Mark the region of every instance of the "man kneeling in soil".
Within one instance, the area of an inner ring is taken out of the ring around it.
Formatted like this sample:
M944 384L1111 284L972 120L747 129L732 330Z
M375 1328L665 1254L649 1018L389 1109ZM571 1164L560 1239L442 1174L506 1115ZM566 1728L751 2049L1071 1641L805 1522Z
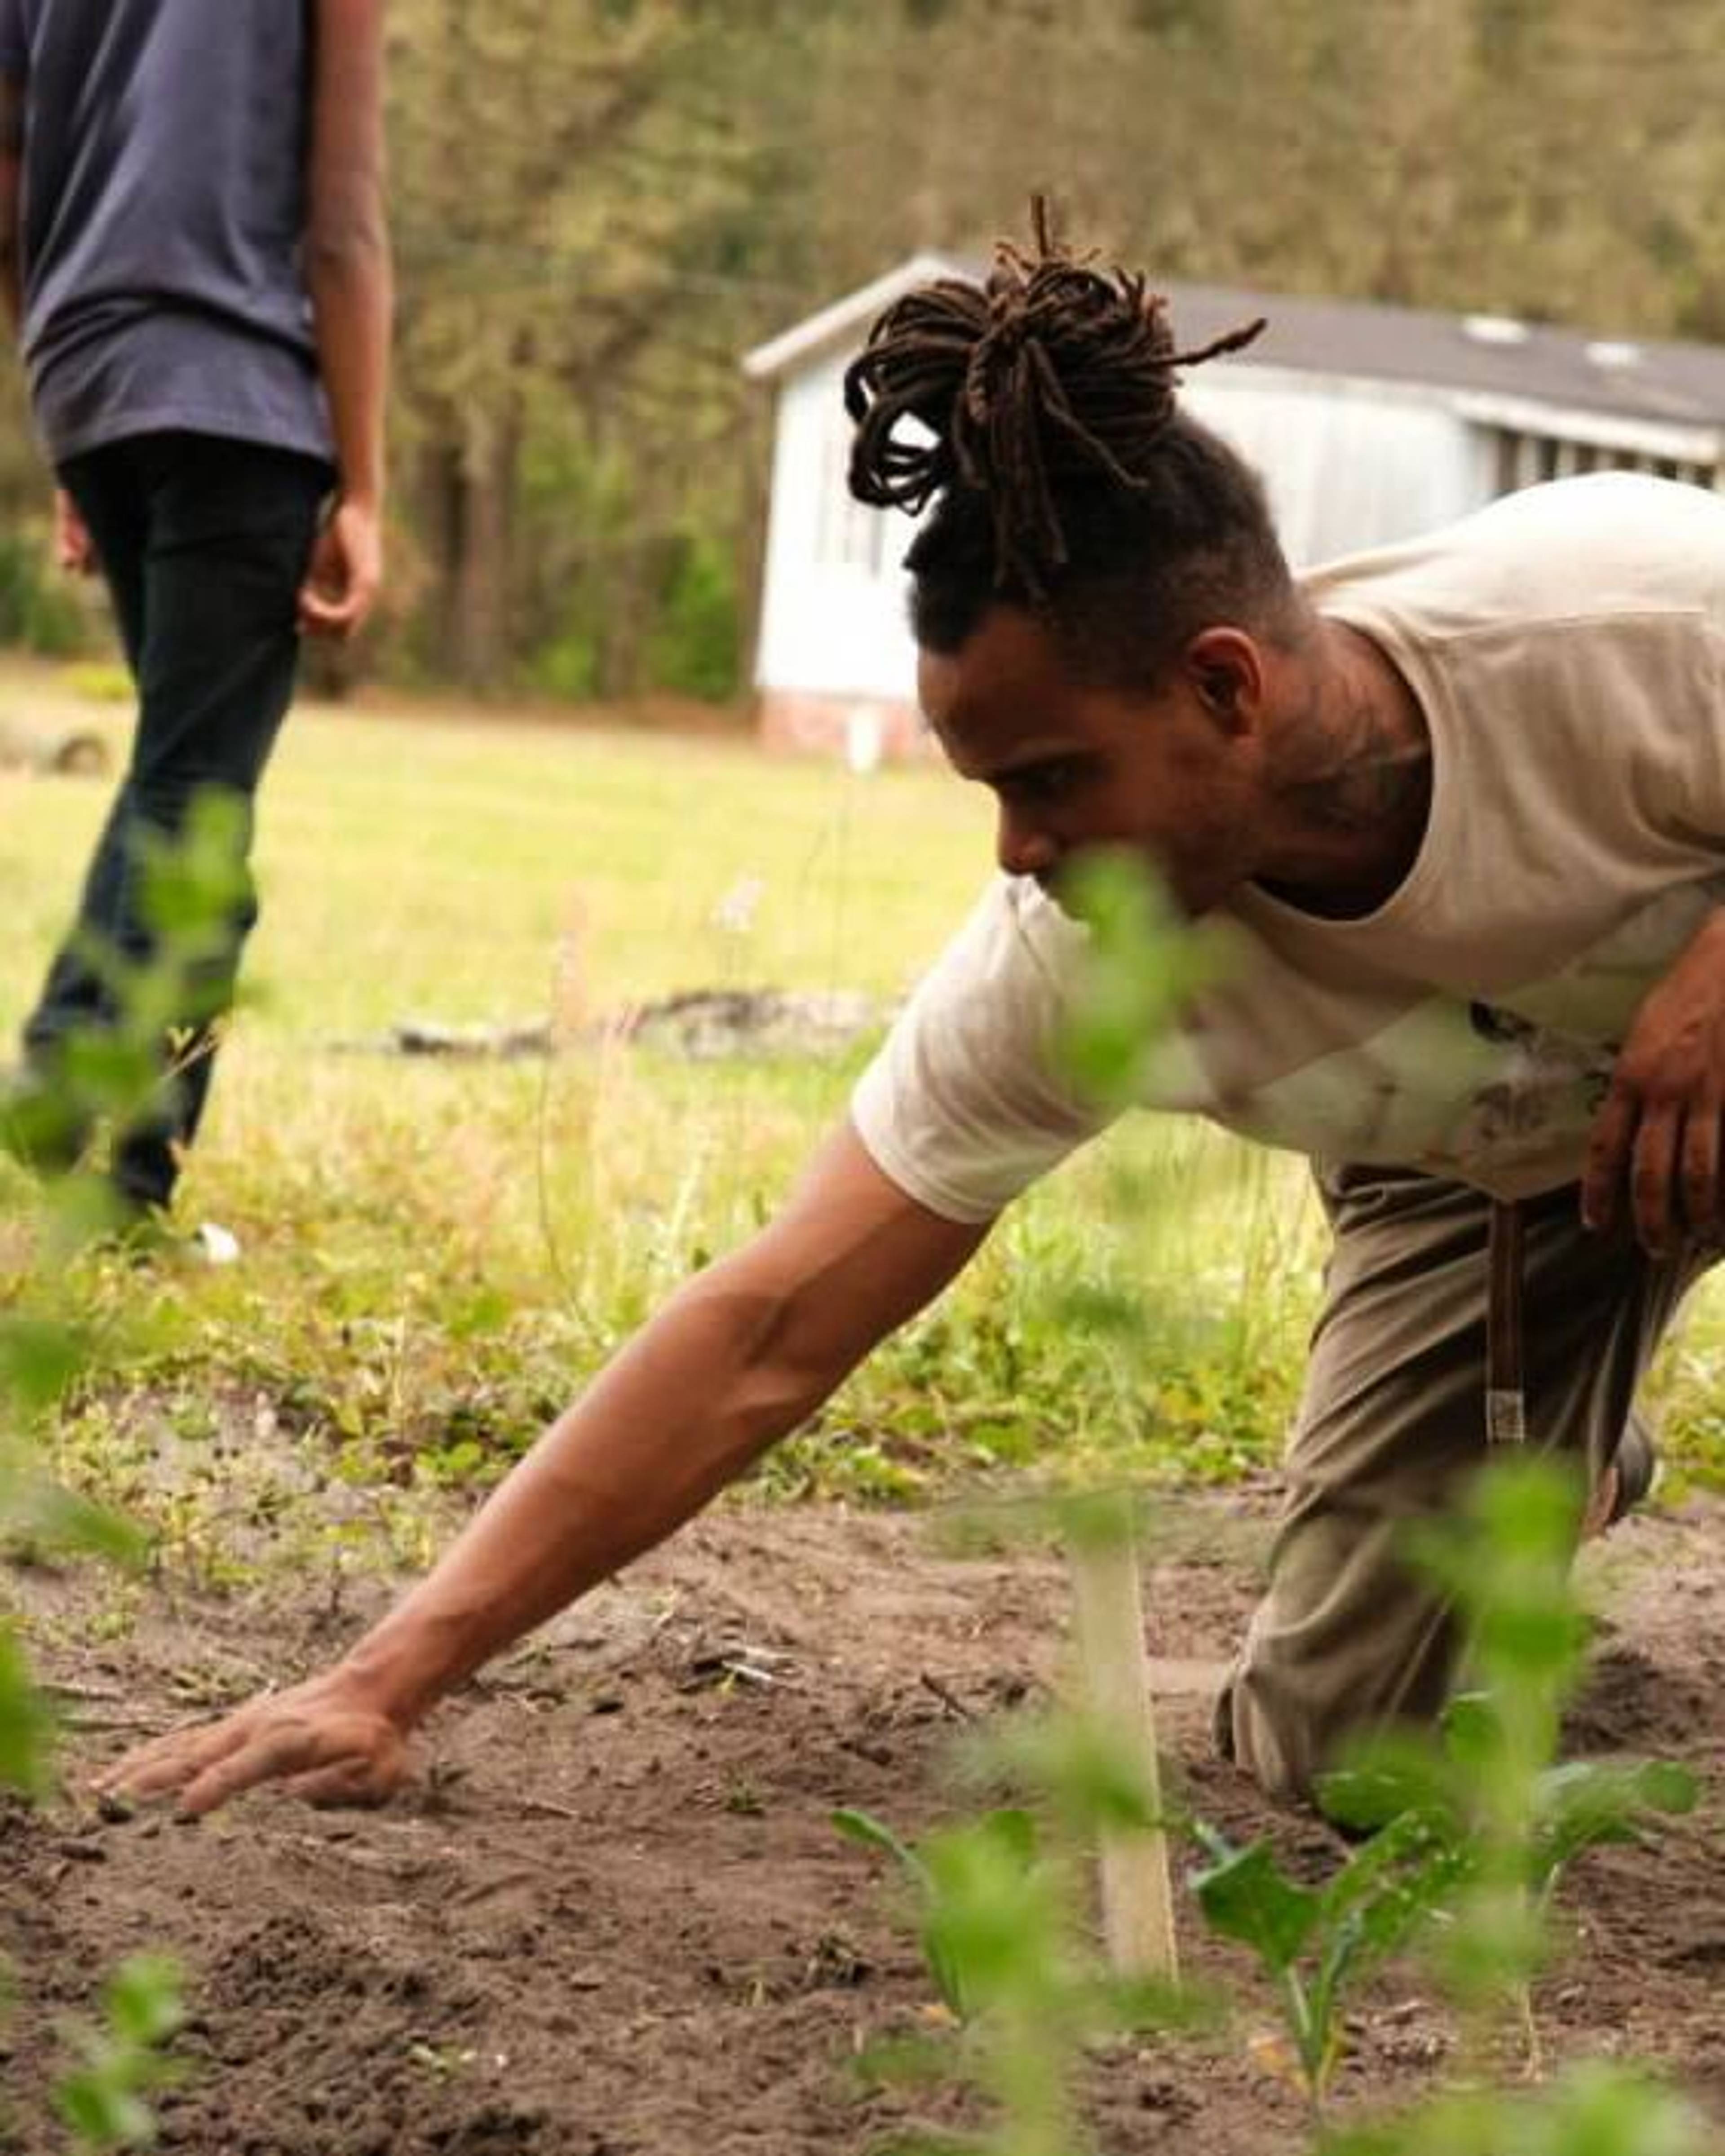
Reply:
M1189 914L1229 916L1240 960L1191 1005L1155 1101L1310 1152L1336 1234L1269 1586L1229 1682L1219 1722L1227 1749L1272 1793L1306 1793L1342 1738L1361 1726L1437 1712L1453 1679L1455 1640L1444 1607L1399 1560L1406 1522L1444 1510L1486 1453L1488 1279L1524 1300L1522 1403L1527 1441L1576 1456L1603 1524L1644 1490L1651 1459L1631 1414L1637 1380L1720 1220L1725 1013L1725 503L1680 485L1611 475L1537 487L1422 542L1291 578L1254 475L1177 405L1177 357L1161 303L1133 279L1081 264L1041 239L1029 259L1005 250L987 288L944 280L890 309L846 384L858 429L851 482L865 502L932 508L909 557L926 712L955 769L998 797L999 877L913 999L784 1210L757 1239L682 1288L510 1476L428 1578L326 1674L128 1756L109 1786L199 1811L271 1777L314 1799L381 1799L396 1785L413 1725L485 1659L670 1533L823 1402L863 1355L951 1281L1012 1198L1099 1127L1050 1058L1082 937L1057 904L1061 872L1081 850L1106 843L1150 858Z

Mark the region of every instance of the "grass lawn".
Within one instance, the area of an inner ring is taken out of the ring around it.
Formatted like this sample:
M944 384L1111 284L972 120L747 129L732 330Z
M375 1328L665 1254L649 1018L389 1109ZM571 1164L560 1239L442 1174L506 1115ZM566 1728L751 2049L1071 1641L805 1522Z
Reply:
M247 1256L231 1273L150 1278L95 1264L74 1286L93 1331L93 1363L61 1436L68 1466L136 1508L199 1563L230 1561L236 1522L270 1521L301 1486L357 1490L398 1537L418 1532L391 1494L492 1478L672 1285L763 1219L816 1134L839 1112L858 1060L686 1064L644 1051L576 1046L550 1061L459 1063L393 1058L364 1048L400 1019L553 1024L566 1035L634 998L693 987L846 988L896 996L962 917L989 867L988 803L936 768L856 778L834 767L764 760L746 742L544 723L501 711L377 715L310 706L292 719L263 801L258 870L264 913L248 962L250 989L186 1184L185 1211L233 1226ZM1273 1458L1295 1389L1319 1244L1299 1163L1147 1116L1133 1119L1020 1205L943 1304L886 1349L763 1474L768 1486L916 1496L1008 1466L1224 1480ZM107 800L107 783L0 773L0 1025L11 1035L33 993ZM1725 1459L1725 1429L1712 1409L1725 1327L1705 1308L1666 1372L1693 1465ZM0 672L0 730L93 725L122 741L126 711L76 697L62 675ZM0 1168L0 1289L21 1290L28 1254L28 1188Z

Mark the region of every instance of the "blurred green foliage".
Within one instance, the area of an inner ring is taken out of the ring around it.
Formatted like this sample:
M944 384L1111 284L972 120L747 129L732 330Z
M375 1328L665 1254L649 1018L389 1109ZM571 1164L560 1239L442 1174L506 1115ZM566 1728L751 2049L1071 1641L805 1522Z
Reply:
M78 586L68 581L51 563L46 531L39 522L24 521L0 535L0 644L13 646L47 658L77 658L100 644L101 626Z
M163 1081L162 1044L172 1023L199 1005L244 882L243 815L238 803L212 793L194 803L183 831L146 850L143 905L157 946L146 962L98 952L115 1003L112 1022L73 1035L53 1068L10 1094L3 1109L6 1142L35 1163L52 1158L39 1195L35 1270L0 1317L0 1542L8 1549L84 1553L123 1563L141 1555L141 1540L113 1514L57 1482L39 1463L39 1440L80 1378L89 1353L87 1328L69 1315L69 1266L94 1236L133 1233L105 1201L100 1148L152 1110ZM163 2051L182 2022L177 1972L166 1959L142 1956L126 1961L106 1983L96 2020L67 2025L61 2035L77 2062L54 2087L53 2106L80 2146L97 2150L143 2146L155 2138L148 2094L168 2076ZM16 1622L0 1620L0 1783L38 1802L53 1794L54 1716L28 1671ZM141 1244L131 1254L141 1263L158 1251Z

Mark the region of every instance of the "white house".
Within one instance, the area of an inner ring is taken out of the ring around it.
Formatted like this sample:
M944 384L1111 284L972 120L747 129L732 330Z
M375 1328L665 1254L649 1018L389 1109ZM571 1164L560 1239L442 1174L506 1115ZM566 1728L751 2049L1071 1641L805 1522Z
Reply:
M1247 351L1189 373L1181 393L1189 410L1240 448L1265 476L1284 542L1296 566L1409 536L1532 480L1612 466L1645 470L1714 486L1725 464L1725 347L1602 339L1495 316L1460 316L1196 285L1165 285L1177 337L1190 347L1262 314L1270 326ZM941 275L981 276L976 262L920 254L747 354L745 372L777 388L775 449L755 679L763 737L778 747L907 754L920 741L901 562L915 528L909 518L855 505L845 486L850 429L842 405L841 376L878 313L906 290Z

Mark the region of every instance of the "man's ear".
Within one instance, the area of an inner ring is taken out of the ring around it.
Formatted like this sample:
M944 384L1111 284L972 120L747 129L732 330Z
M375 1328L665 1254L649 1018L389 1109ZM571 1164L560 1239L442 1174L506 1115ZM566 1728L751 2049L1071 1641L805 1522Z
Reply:
M1262 714L1266 691L1266 670L1263 655L1255 640L1243 629L1217 624L1201 630L1189 640L1182 655L1182 669L1203 706L1228 732L1246 732L1256 727Z

